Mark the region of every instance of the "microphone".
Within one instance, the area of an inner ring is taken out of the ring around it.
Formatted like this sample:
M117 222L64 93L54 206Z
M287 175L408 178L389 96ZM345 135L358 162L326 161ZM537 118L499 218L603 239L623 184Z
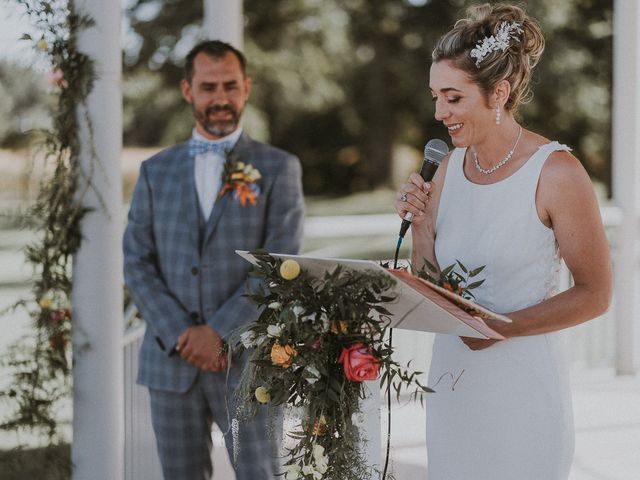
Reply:
M424 161L420 173L421 177L426 181L431 181L442 160L447 154L449 150L447 144L443 141L439 139L432 139L427 142L424 149ZM397 264L399 252L403 239L411 224L413 217L412 212L407 212L403 220L401 225L394 258L394 269L397 268Z
M443 141L439 139L433 139L428 141L424 149L424 161L420 173L421 177L427 182L431 181L442 160L447 154L449 150L447 144ZM399 235L402 240L405 235L412 222L413 216L412 212L407 212L402 222Z

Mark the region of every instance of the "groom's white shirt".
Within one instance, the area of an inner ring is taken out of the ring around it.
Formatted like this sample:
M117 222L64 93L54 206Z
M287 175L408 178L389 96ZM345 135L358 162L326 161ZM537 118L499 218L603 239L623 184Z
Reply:
M205 221L208 220L221 187L223 169L225 160L223 156L213 152L208 152L204 154L196 155L194 161L194 175L196 188L200 207L202 211ZM227 136L217 140L211 140L199 134L194 127L192 135L194 139L215 144L229 143L232 149L240 137L243 131L242 127L238 127L234 132Z

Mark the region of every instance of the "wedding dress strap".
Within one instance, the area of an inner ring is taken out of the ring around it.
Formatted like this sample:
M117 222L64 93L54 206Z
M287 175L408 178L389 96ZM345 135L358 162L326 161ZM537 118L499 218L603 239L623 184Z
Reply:
M532 170L526 176L536 183L536 187L544 164L551 154L557 151L565 151L570 152L571 148L556 141L552 141L539 147L537 151L533 154L527 163L523 167L523 168Z

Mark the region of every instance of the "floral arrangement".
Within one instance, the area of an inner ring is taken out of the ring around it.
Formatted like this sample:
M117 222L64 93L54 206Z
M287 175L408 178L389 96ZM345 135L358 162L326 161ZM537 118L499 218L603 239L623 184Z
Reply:
M238 350L251 349L249 360L236 393L238 419L249 418L263 405L276 406L284 405L299 413L299 422L293 431L288 433L290 446L285 447L285 480L359 480L371 478L374 469L368 467L361 451L357 423L360 401L364 396L363 381L381 378L382 386L389 394L392 388L399 397L403 388L413 387L416 397L433 390L420 384L417 376L422 372L410 372L392 359L393 350L387 339L390 313L382 305L395 299L390 290L395 282L390 278L373 272L356 272L338 267L325 273L321 279L311 277L292 259L282 261L262 252L251 252L258 260L253 276L265 281L247 296L262 309L258 320L235 333L230 343Z
M247 202L255 206L260 193L260 189L256 182L261 178L261 173L251 165L235 159L234 156L227 154L223 174L222 188L219 194L220 198L229 191L233 192L234 199L239 200L243 207L247 205Z

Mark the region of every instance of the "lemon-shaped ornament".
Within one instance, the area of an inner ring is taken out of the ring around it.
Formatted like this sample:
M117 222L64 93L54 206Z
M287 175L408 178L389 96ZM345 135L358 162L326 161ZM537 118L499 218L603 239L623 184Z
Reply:
M259 386L255 391L255 396L258 401L259 402L264 404L270 402L271 398L269 391L263 386Z
M292 280L296 278L299 274L301 269L299 263L292 259L288 259L283 262L280 267L280 274L284 280Z

